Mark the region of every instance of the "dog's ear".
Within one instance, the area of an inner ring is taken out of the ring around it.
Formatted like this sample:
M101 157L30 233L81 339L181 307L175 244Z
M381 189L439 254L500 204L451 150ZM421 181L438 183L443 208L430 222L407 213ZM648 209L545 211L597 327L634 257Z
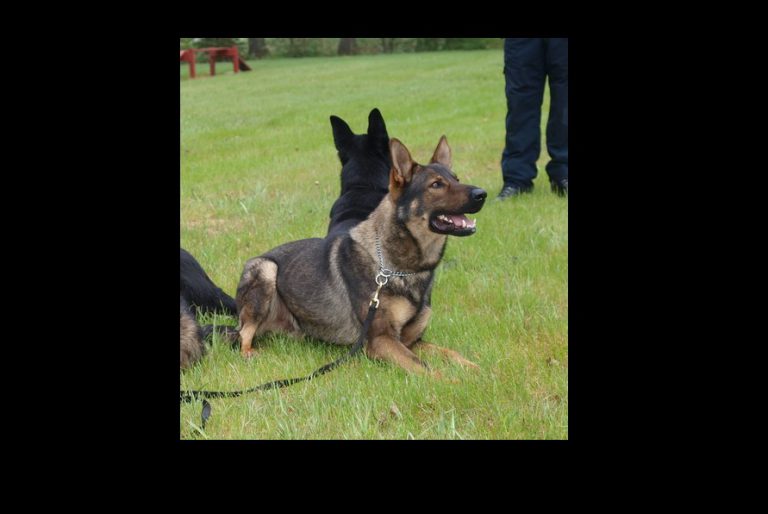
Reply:
M442 165L450 169L451 167L451 150L447 142L446 136L442 135L440 140L434 153L429 163L437 163Z
M368 118L369 122L367 134L370 137L386 140L388 143L389 138L384 120L380 112L376 107L370 113Z
M337 116L331 115L330 118L335 146L340 152L351 140L354 135L349 126L346 122Z
M408 150L398 139L392 138L390 142L390 152L392 160L392 167L390 175L390 194L395 201L399 196L406 184L410 182L412 178L414 163Z

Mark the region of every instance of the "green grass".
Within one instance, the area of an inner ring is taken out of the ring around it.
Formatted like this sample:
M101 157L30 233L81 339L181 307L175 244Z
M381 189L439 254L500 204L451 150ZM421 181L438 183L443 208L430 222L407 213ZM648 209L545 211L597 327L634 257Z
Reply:
M386 120L389 134L403 141L418 162L428 161L442 133L446 135L453 151L454 169L462 181L486 188L490 200L476 216L479 231L469 238L450 238L444 260L438 269L433 296L433 316L424 338L458 351L481 366L481 371L469 371L435 358L426 359L450 381L414 376L393 365L359 358L312 382L237 399L212 400L213 413L204 433L198 429L200 404L183 404L180 409L181 438L253 439L568 439L568 200L552 195L543 167L548 157L543 151L534 193L504 202L493 201L502 184L499 162L504 143L505 101L501 50L325 58L281 59L248 62L254 71L234 74L229 63L220 63L215 77L208 77L206 65L195 80L188 79L186 64L181 72L181 244L196 257L218 285L233 296L245 261L280 244L326 234L329 210L339 192L339 167L328 117L333 113L345 119L356 133L365 132L369 110L378 106ZM245 362L234 349L216 340L207 356L192 369L180 374L181 388L241 389L279 378L301 376L346 353L346 348L280 336L263 338L258 356ZM236 319L218 315L217 322L235 326ZM548 110L548 93L545 97L543 128Z

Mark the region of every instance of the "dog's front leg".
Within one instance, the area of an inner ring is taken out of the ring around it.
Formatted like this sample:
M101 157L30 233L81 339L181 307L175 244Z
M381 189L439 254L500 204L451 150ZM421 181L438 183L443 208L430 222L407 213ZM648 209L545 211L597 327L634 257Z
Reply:
M428 368L418 357L399 341L395 338L389 335L379 335L370 340L365 349L367 355L372 358L379 359L395 363L408 371L416 373L428 373Z
M457 363L465 367L469 367L475 369L481 368L475 363L465 358L456 351L446 348L421 340L418 340L411 348L417 350L421 353L426 353L440 356Z
M432 310L429 306L424 306L412 320L408 324L404 326L401 332L401 339L403 343L407 348L411 348L414 343L420 340L422 335L425 331L430 318Z
M408 348L413 350L417 350L422 353L426 353L446 358L463 366L479 369L478 365L462 356L457 352L434 344L423 341L421 337L425 331L429 320L431 316L431 307L425 306L411 322L403 328L401 336L404 345Z

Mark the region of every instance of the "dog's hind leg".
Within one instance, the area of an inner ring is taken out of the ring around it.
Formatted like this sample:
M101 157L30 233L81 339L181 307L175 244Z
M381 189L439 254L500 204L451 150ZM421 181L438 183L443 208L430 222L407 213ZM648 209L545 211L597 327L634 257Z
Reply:
M258 324L251 322L241 322L243 326L239 332L241 341L241 355L245 358L249 358L253 356L252 341L258 330Z
M252 342L255 337L267 331L270 312L274 310L273 303L277 301L276 285L277 271L277 263L261 258L253 258L246 263L237 291L236 300L239 313L239 331L241 343L241 355L246 358L253 356Z

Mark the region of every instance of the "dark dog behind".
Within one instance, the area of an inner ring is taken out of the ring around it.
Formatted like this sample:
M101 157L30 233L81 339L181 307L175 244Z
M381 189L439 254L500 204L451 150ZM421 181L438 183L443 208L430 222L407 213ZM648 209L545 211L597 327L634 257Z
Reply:
M222 312L232 315L237 315L237 307L234 299L225 293L210 279L196 259L181 247L180 252L180 292L196 313L207 312Z
M371 357L391 361L410 371L424 372L428 369L412 349L433 352L465 365L475 366L456 352L422 341L431 312L429 302L435 269L442 258L448 235L467 236L476 232L475 223L463 214L478 212L484 204L487 192L474 186L460 184L451 167L451 150L443 135L428 165L415 164L405 146L394 138L389 145L392 164L388 182L388 192L364 222L357 219L364 213L358 200L345 200L345 190L334 209L328 237L300 240L280 246L246 263L237 291L236 300L239 311L241 352L244 357L251 357L253 338L271 330L304 335L343 345L352 344L359 335L375 285L374 279L382 268L408 273L408 276L391 276L379 295L381 303L368 333L365 351ZM362 188L360 198L373 197L378 193L374 177L373 191ZM354 226L346 234L339 229L350 222ZM352 178L361 178L356 170ZM345 177L342 171L342 188Z
M335 236L347 232L354 226L367 218L388 192L391 159L389 149L389 138L384 120L379 110L375 108L370 112L367 134L354 134L347 123L336 115L330 117L334 141L342 165L341 176L341 191L331 210L328 236Z
M180 368L188 368L205 354L205 348L204 339L210 335L213 330L213 325L208 325L201 327L196 320L196 314L206 312L221 312L232 315L237 315L237 308L234 299L225 293L210 279L201 266L189 252L180 248ZM225 336L233 335L227 327L216 327L221 329Z

